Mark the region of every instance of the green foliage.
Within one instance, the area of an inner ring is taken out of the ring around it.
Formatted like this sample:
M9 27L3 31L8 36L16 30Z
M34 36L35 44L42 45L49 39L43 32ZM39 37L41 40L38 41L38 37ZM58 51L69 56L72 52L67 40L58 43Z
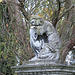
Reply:
M3 58L1 62L0 60L0 73L2 73L6 75L13 75L13 72L10 66L10 65L7 60L3 60Z
M9 30L7 25L6 24L7 18L3 16L3 12L5 13L6 11L5 10L6 10L8 9L4 7L6 6L0 5L0 17L1 15L0 20L0 74L9 75L13 75L13 73L11 67L12 66L16 64L16 58L12 50L13 50L13 44L12 46L13 40L12 39L12 35L11 34L13 33L9 34L8 30L11 32L11 27L10 29L10 30ZM4 19L4 23L2 22ZM1 9L2 9L2 10L1 11ZM7 14L8 13L6 13L6 14ZM3 19L3 17L4 17L4 18ZM3 11L3 10L4 10L4 11Z

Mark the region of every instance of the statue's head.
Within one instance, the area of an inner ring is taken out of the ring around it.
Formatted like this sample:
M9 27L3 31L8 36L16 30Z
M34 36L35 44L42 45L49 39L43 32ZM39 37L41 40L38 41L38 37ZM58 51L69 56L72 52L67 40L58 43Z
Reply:
M42 17L41 17L37 15L32 15L30 19L30 21L31 25L35 26L39 26L43 25L44 22Z

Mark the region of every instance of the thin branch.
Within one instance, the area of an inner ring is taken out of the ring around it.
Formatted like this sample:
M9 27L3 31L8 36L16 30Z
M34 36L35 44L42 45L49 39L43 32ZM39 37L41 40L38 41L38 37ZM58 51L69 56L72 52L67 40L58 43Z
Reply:
M40 0L36 5L35 7L30 10L31 11L38 7L40 3Z
M21 7L20 8L21 11L25 18L29 21L30 19L29 15L30 17L29 13L25 10L23 3L20 2Z
M59 20L58 19L59 13L60 15L61 5L60 0L55 0L57 1L57 5L58 9L57 11L54 11L52 20L54 27L56 27L56 23L57 24Z
M29 14L25 9L20 7L20 9L25 18L29 21Z
M61 16L59 16L58 20L60 20L65 14L66 16L67 11L68 12L75 7L75 6L73 6L71 7L64 12Z
M58 10L58 14L59 14L61 9L61 5L60 0L57 0Z
M61 2L59 3L62 3L67 2L65 0Z
M33 13L39 5L40 3L40 1L36 4L36 6L29 11L32 12L31 14L33 14ZM34 11L33 10L34 10ZM32 11L33 11L33 12Z

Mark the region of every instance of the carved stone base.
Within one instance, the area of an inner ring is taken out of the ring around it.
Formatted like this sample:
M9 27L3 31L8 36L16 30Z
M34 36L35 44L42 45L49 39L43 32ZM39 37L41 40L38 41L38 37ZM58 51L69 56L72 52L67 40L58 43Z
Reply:
M58 62L47 60L40 60L36 61L30 61L24 64L25 65L17 66L13 66L12 68L15 72L17 75L75 75L75 66L70 66L63 64L58 63Z

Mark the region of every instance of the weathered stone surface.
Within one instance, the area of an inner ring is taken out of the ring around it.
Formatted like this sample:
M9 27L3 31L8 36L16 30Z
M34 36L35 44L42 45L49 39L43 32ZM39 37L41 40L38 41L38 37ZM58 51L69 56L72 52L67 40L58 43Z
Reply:
M42 18L39 17L39 19L37 15L35 15L35 17L31 19L31 22L32 26L30 28L30 44L33 50L34 50L35 56L35 57L31 59L32 61L35 60L43 59L58 60L59 59L59 55L60 45L61 45L59 37L57 32L53 26L49 21L45 21L45 20L41 23L40 23Z
M32 61L28 62L23 65L19 66L15 66L11 68L16 71L14 72L19 75L75 75L75 66L70 66L63 64L61 64L57 62L49 60L40 60L36 61Z

